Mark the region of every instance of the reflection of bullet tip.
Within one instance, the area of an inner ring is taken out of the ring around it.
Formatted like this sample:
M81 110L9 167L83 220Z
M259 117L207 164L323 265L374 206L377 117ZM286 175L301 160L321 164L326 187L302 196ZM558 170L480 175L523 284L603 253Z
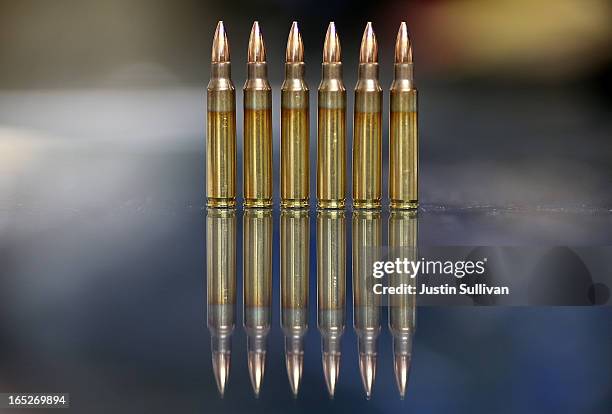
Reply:
M224 393L227 382L229 376L230 364L230 354L223 352L213 352L213 370L219 393L222 399L224 397Z
M256 352L250 351L248 355L248 366L252 387L256 398L258 398L260 393L261 386L263 379L265 367L265 352Z
M408 355L396 354L394 357L394 367L396 382L401 399L404 399L405 395L409 369L410 367L410 356Z
M293 397L297 398L299 391L300 382L302 374L303 364L303 354L299 353L287 353L285 354L287 372L292 393Z
M328 353L324 352L323 357L323 366L324 376L330 399L333 399L335 394L335 389L339 373L340 363L340 354L336 353Z
M372 389L375 378L376 370L376 356L372 354L360 354L359 359L359 366L362 382L367 399L370 399L372 393Z

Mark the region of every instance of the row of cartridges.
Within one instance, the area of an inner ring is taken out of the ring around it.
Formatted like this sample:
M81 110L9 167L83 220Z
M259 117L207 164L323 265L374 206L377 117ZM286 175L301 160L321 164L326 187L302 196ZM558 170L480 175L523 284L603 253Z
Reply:
M381 206L382 190L382 130L383 92L379 82L378 47L372 24L368 21L361 42L353 115L352 188L353 207L357 209L375 209ZM263 38L258 22L253 23L248 46L247 80L244 86L243 193L245 207L265 208L273 205L273 149L272 92L267 77L266 55ZM317 206L324 209L340 209L346 206L346 113L347 103L345 87L343 83L340 42L333 21L326 32L323 50L322 75L318 91L317 146ZM310 143L309 90L305 80L304 45L297 23L293 21L286 48L285 78L281 90L281 149L280 188L281 206L285 208L301 208L309 205ZM236 205L236 113L235 90L231 78L229 45L224 25L220 20L213 39L211 77L207 90L207 206L212 207L232 207ZM389 162L389 195L391 207L397 209L416 209L418 201L418 187L417 91L414 87L412 47L408 37L406 24L401 22L395 46L394 79L390 89Z
M311 253L310 240L311 212L307 209L281 209L278 236L275 241L275 219L272 209L247 208L242 215L236 208L208 208L206 221L207 265L207 323L211 336L212 366L219 392L222 398L228 385L232 355L232 335L236 324L238 249L238 228L242 228L242 272L243 294L241 310L246 340L248 373L255 396L260 396L267 359L279 360L278 354L267 355L268 337L272 329L273 297L273 252L278 245L280 249L280 323L284 338L284 356L287 375L293 396L298 397L304 362L305 339L309 326L309 297L316 297L316 324L321 338L320 355L324 380L330 397L334 397L340 377L343 343L342 337L345 332L347 303L353 310L353 322L358 358L342 364L358 364L366 399L372 397L378 363L383 352L378 346L382 322L382 306L388 305L388 329L392 336L393 367L397 389L402 400L406 392L412 357L412 347L416 326L416 294L389 295L387 299L375 293L373 286L381 281L372 277L372 264L381 258L382 235L388 223L388 245L394 255L414 261L417 257L418 225L416 211L392 209L387 220L383 219L379 209L356 209L349 216L343 209L320 209L316 214L316 251ZM416 281L407 273L397 273L388 277L384 283L391 287L416 286ZM316 260L316 292L310 293L311 280L310 259ZM352 303L347 298L348 289L352 290ZM349 233L352 247L347 250ZM349 264L351 279L347 278Z

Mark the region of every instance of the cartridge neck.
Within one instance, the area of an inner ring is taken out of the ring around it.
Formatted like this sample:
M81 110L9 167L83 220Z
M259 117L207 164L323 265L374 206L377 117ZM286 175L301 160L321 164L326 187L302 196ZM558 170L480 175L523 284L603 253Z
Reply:
M211 79L218 79L222 78L229 79L231 78L231 62L225 62L221 63L211 63Z
M247 79L267 79L267 62L259 62L255 63L247 63Z
M285 63L285 79L303 79L305 75L305 65L302 61L298 63Z
M342 80L342 74L343 76L342 67L342 63L322 63L322 79L337 79Z
M391 89L399 89L408 90L414 88L413 71L413 63L396 63L394 66L394 78Z
M231 79L231 66L229 62L224 62L222 63L213 63L211 66L211 74L207 89L211 93L214 95L223 95L227 93L233 93L234 89L234 86ZM209 109L216 110L223 110L226 106L226 104L231 104L231 102L226 99L217 100L209 102Z
M379 77L379 70L378 63L363 63L359 64L358 75L358 80L368 80L372 79L377 81Z
M285 63L285 78L281 88L283 92L294 92L307 93L308 88L304 78L305 70L305 65L302 61L298 63ZM291 95L290 97L283 95L283 102L289 97L291 101L295 101L295 96ZM307 104L307 97L305 102L296 102L298 107L302 107ZM297 100L301 101L301 99Z
M330 108L345 107L345 98L346 90L342 78L343 72L341 63L322 63L322 75L318 90L320 93L319 106L327 107Z

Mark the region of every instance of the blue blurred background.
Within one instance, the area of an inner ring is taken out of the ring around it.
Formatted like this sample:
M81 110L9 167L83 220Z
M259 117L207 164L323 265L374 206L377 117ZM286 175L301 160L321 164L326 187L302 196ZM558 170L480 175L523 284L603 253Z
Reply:
M358 49L365 21L372 20L379 42L382 85L390 87L394 36L400 21L406 19L414 45L416 81L420 96L421 180L420 245L521 246L604 246L612 244L612 5L606 0L467 0L351 2L133 0L83 1L0 0L0 375L0 392L70 392L74 412L298 412L351 410L480 413L609 413L612 402L612 312L609 307L419 307L413 365L406 401L400 402L393 381L389 332L382 330L378 376L372 401L366 402L361 391L349 306L340 381L334 402L328 400L322 375L313 294L303 384L299 400L291 399L284 366L278 310L278 252L274 258L274 311L267 370L260 401L253 400L246 367L245 337L238 314L232 371L225 399L218 398L210 363L210 340L205 321L204 89L208 80L210 48L216 20L223 19L228 30L238 102L241 108L248 34L254 18L260 21L266 42L275 109L278 105L286 38L292 20L298 20L304 37L313 123L323 38L329 20L336 21L342 45L350 109ZM238 111L238 142L241 149L242 114Z

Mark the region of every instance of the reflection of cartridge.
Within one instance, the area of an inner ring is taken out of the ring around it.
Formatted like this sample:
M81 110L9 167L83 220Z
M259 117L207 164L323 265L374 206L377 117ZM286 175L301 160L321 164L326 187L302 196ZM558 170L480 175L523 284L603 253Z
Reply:
M324 42L323 52L322 75L318 91L318 139L317 162L317 189L318 207L323 208L344 208L345 204L346 182L346 90L342 78L341 52L339 38L336 31L334 22L330 22Z
M329 394L333 398L340 368L341 348L341 337L344 331L345 323L345 288L346 266L346 227L344 210L319 210L317 217L317 277L318 299L317 303L318 315L318 326L322 340L322 358L324 375Z
M309 201L309 91L304 77L305 71L303 42L297 26L297 22L293 22L287 44L285 70L285 78L281 90L281 207L307 208Z
M243 89L244 95L244 137L243 148L244 166L243 170L244 180L244 198L246 207L270 207L272 203L273 182L272 171L272 96L271 89L267 76L266 54L262 35L257 20L253 25L249 41L248 50L247 79Z
M417 125L417 92L414 87L413 76L413 64L412 49L407 32L406 23L402 21L397 36L395 50L394 78L391 88L390 96L389 171L389 190L390 204L392 208L415 209L418 204L418 148Z
M379 84L378 51L376 39L371 23L368 22L363 35L360 52L359 63L358 81L355 90L353 141L353 208L375 209L380 207L381 199L382 153L382 90Z
M303 364L303 338L306 332L308 323L308 297L309 275L309 218L307 209L298 210L282 210L280 224L281 268L281 323L285 338L285 354L286 366L290 384L294 397L298 394Z
M266 338L270 328L272 292L272 211L268 209L245 209L243 233L243 253L244 257L243 266L244 300L244 326L247 334L248 356L248 369L255 396L258 397L264 374L266 351Z
M236 280L236 215L234 209L219 209L209 208L207 214L206 227L207 263L207 322L211 335L212 362L214 374L220 395L223 397L229 375L231 355L231 336L235 322Z
M380 331L380 296L373 293L373 285L378 282L373 276L373 263L378 260L381 241L380 210L375 210L369 211L357 211L353 212L352 231L352 266L354 321L354 328L358 337L359 367L366 396L369 400L371 394L376 372L377 348L377 338Z
M207 199L207 205L211 207L231 207L235 206L236 188L235 184L236 166L236 124L235 101L235 89L231 79L231 68L229 52L229 46L223 22L219 21L214 35L211 62L211 77L207 89L207 187L206 191Z
M411 361L412 343L415 325L416 294L394 294L389 296L389 328L393 337L394 369L396 381L401 398L404 398ZM394 259L417 261L417 243L418 227L416 213L403 210L391 210L389 221L389 260ZM412 286L416 288L416 276L405 273L394 273L389 275L389 287L401 287Z

